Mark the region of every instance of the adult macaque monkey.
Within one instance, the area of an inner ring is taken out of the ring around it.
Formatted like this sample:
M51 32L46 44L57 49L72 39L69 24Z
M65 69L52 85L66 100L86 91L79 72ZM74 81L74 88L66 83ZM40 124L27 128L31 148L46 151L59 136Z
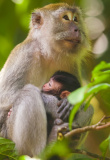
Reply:
M46 105L48 109L52 107L50 106L56 104L56 97L49 96L49 100L43 97L44 103L43 102L40 91L37 87L41 87L44 83L48 81L51 76L58 70L63 70L75 75L75 76L80 77L80 64L81 62L87 54L88 50L90 50L90 46L81 12L79 8L75 7L72 7L64 3L60 4L51 4L44 7L36 10L32 13L32 17L30 25L30 31L26 39L21 43L14 48L0 73L0 117L1 135L14 141L18 150L20 154L27 154L31 156L35 155L41 152L44 147L45 147L47 139L46 113L44 108L44 104ZM9 118L5 119L5 123L3 120L10 108L14 108ZM88 113L86 122L88 122L88 117L91 118L91 117ZM56 112L55 107L52 114Z

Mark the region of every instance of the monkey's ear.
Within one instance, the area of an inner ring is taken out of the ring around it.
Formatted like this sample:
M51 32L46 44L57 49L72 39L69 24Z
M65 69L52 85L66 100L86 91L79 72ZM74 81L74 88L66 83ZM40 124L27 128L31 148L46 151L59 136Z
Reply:
M60 98L65 98L71 93L69 91L65 90L66 91L62 91L60 95Z
M35 13L37 12L33 12L32 15L32 25L36 27L36 28L40 28L43 23L43 20L41 16L41 13L39 12Z

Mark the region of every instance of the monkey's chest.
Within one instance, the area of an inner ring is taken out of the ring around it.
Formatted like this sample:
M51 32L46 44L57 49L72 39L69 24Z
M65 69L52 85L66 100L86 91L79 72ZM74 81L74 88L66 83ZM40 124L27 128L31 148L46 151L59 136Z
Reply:
M29 82L27 83L30 83L40 88L42 88L42 87L50 78L55 72L61 70L61 71L65 71L71 73L73 72L73 68L71 64L68 60L69 59L65 59L64 62L60 61L50 60L41 61L37 63L37 62L32 66L30 70L28 76L29 76L28 80L29 78Z

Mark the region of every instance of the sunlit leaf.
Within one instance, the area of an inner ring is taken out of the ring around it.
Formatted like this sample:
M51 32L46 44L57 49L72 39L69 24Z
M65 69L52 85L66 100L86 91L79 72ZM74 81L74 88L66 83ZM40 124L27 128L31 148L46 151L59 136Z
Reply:
M72 127L72 123L75 116L75 115L80 107L82 103L81 101L80 103L76 104L73 108L70 114L69 119L69 128L71 131Z
M95 75L92 77L92 80L94 82L94 84L97 84L102 82L107 82L107 83L110 83L110 71L105 72ZM94 80L94 81L93 80Z
M110 92L110 88L107 89L100 92L101 97L106 105L108 105L109 107L108 109L110 110Z
M110 82L110 63L102 62L96 66L92 72L92 76L91 80L93 81L94 80L96 84L103 82Z
M110 69L110 63L107 63L103 61L95 67L92 72L92 74L97 73L99 71L105 70L106 69Z
M96 85L90 88L87 92L87 96L91 95L92 94L97 93L102 90L104 90L110 88L110 84L106 83L102 83L97 85Z
M88 88L88 86L83 86L85 87L82 87L78 89L71 93L68 97L68 101L72 104L74 105L74 104L78 103L84 99L85 93Z
M91 99L96 95L94 93L85 104L84 109L86 111L90 104Z

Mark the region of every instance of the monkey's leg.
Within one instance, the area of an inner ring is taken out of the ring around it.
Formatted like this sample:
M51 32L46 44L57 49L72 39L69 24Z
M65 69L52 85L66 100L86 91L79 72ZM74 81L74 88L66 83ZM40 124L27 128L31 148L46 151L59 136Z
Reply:
M15 142L18 152L23 155L24 154L31 156L34 156L40 153L44 148L46 144L47 134L47 124L46 115L40 92L38 88L34 86L29 84L30 85L26 85L22 90L13 106L11 115L10 116L7 121L8 121L7 126L9 128L8 131L8 138L12 139Z

